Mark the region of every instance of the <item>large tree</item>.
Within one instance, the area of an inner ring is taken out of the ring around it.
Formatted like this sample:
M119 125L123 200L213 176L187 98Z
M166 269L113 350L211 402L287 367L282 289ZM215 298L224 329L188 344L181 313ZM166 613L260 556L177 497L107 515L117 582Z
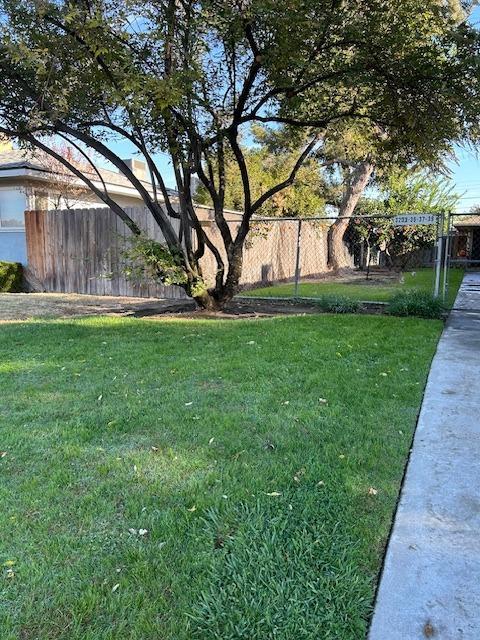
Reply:
M389 131L378 124L358 121L354 123L340 123L340 126L329 127L329 138L326 145L328 160L335 165L340 176L341 192L335 203L338 214L328 233L328 266L335 271L351 268L351 255L345 236L350 227L351 218L369 185L375 186L385 193L385 186L389 181L391 186L402 177L406 189L413 188L410 196L404 193L405 198L416 198L418 194L416 187L422 181L416 171L422 164L426 171L423 176L434 176L439 169L444 169L446 158L451 159L455 154L455 143L459 141L453 137L438 140L438 146L432 144L428 153L415 157L404 158L404 150L402 142L394 139L388 141ZM451 18L460 26L467 20L471 12L478 2L453 0L446 3L451 12ZM413 166L413 171L404 169L407 165ZM401 203L397 202L400 212L406 210L401 208ZM413 111L416 105L412 103ZM429 113L423 115L429 118Z
M381 131L374 144L405 159L432 157L444 144L476 134L478 86L478 39L475 31L454 16L461 3L433 0L288 0L129 0L0 0L0 132L43 150L70 169L127 224L135 235L140 231L126 213L93 178L95 167L84 173L43 141L45 135L60 137L80 151L86 147L121 171L138 191L165 238L165 244L180 274L179 283L204 307L219 308L234 295L241 275L244 245L253 217L267 201L292 184L304 162L319 149L329 128L365 122L372 131ZM282 124L302 130L309 138L278 182L259 195L252 194L249 170L241 143L253 123ZM242 221L234 231L225 221L226 158L234 158L241 176L243 196ZM214 245L197 218L190 186L196 173L210 196L223 246ZM146 159L153 187L147 188L108 143L114 137L128 142ZM171 197L155 157L159 150L170 154L178 192L178 207ZM215 285L207 290L199 263L206 250L213 252L217 265ZM180 218L180 232L176 232L171 218Z

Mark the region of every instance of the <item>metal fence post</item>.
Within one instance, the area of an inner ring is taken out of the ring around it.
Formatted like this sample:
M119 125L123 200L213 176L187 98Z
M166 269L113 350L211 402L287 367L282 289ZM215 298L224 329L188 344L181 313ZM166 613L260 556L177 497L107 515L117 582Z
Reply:
M448 212L447 217L447 222L445 239L444 246L443 269L443 280L442 289L443 287L442 296L443 302L445 302L447 297L448 289L449 261L450 263L450 236L451 218L452 214Z
M437 226L436 255L435 266L434 298L439 298L440 288L440 281L442 261L442 249L443 245L442 238L442 233L444 225L444 213L441 213L438 219Z
M297 236L297 243L296 256L295 277L294 296L298 298L299 292L300 268L301 243L302 219L298 219Z

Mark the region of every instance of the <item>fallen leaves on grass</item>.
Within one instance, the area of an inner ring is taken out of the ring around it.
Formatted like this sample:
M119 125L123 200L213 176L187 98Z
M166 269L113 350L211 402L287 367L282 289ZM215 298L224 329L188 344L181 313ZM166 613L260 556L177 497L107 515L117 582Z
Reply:
M294 481L298 483L300 483L302 477L306 472L305 468L301 468L293 477Z
M137 536L143 537L147 535L149 530L141 528L137 530L138 529L133 528L129 528L128 530L130 534Z

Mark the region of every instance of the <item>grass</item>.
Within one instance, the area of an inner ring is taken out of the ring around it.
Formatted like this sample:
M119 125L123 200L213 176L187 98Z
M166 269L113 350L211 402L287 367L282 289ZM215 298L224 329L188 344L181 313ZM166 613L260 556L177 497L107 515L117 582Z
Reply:
M0 326L0 449L6 454L0 457L0 624L2 640L241 640L330 640L359 640L365 635L377 577L430 362L442 323L408 318L322 315L245 321L163 321L105 318L7 323Z
M375 302L388 302L396 294L403 290L410 290L414 289L432 293L434 273L433 269L424 268L403 273L404 282L390 282L380 283L360 278L357 282L349 283L328 281L306 282L300 283L299 290L299 297L315 298L327 295L341 295L356 300ZM246 291L241 294L247 296L272 297L293 297L295 293L294 284L288 283ZM449 288L446 306L451 307L454 301L464 273L462 269L451 269L449 276Z

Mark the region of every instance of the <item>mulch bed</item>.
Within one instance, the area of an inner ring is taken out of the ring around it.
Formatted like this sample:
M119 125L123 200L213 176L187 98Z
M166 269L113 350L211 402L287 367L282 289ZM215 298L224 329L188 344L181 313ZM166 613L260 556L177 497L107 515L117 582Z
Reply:
M317 302L304 300L294 300L256 299L252 298L246 299L237 298L226 305L223 312L214 312L197 309L194 303L190 301L175 303L166 308L164 304L160 306L150 305L130 313L135 317L164 317L201 318L234 319L249 317L270 317L282 315L296 315L319 314L324 313ZM381 303L363 303L357 314L383 314L386 306Z

